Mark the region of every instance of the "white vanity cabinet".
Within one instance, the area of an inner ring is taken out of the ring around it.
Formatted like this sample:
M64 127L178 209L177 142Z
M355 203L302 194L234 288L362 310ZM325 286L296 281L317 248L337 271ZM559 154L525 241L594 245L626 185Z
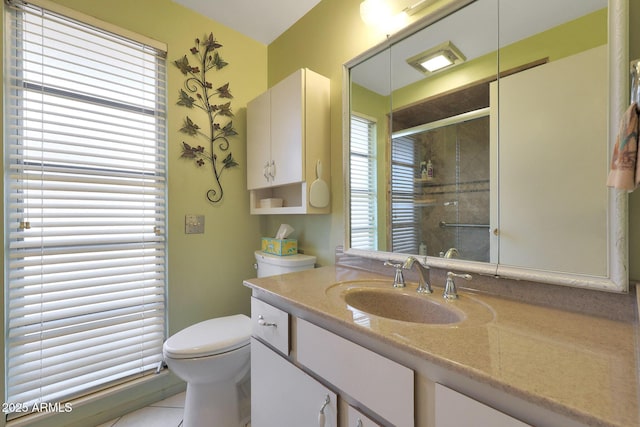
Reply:
M344 427L381 427L381 425L375 422L366 416L356 409L351 406L348 406L346 412L347 410L347 425Z
M408 368L313 324L301 319L296 319L296 344L297 360L300 364L314 373L392 425L408 427L414 427L414 372Z
M313 206L309 203L309 188L316 177L316 167L319 161L322 175L320 178L328 184L330 180L330 80L308 69L299 69L247 104L247 186L250 193L250 213L255 214L284 213L329 213L328 205L323 207ZM280 198L284 200L283 207L261 207L260 199Z
M435 419L435 427L485 426L498 427L531 427L531 426L462 394L440 384L435 384L435 400L436 404Z
M254 427L261 427L306 426L337 427L337 401L336 394L281 356L256 339L252 337L251 362L252 387L251 416L251 422Z
M290 350L289 321L289 314L253 297L251 301L252 321L251 362L251 377L252 385L251 402L252 426L259 427L305 426L337 427L337 403L336 394L294 365L288 358Z
M414 372L410 369L302 319L290 316L285 312L256 298L252 298L252 318L253 324L251 358L252 404L252 423L255 427L282 426L316 426L367 427L383 425L414 427ZM343 412L338 423L338 398L343 400L340 406ZM357 408L366 408L367 414L374 414L374 418L366 416ZM289 343L289 330L291 346L282 346Z

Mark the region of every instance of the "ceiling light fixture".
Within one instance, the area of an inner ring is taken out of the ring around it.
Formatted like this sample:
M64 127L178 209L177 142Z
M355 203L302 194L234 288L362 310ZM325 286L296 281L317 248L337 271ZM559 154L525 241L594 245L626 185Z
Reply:
M466 58L454 44L448 41L408 59L407 58L407 63L421 72L427 74L433 73L456 64L464 62Z
M368 25L380 28L386 30L397 30L408 24L408 16L417 13L429 5L434 3L436 0L420 0L416 2L416 0L363 0L360 5L360 11L361 19Z
M405 8L405 12L409 15L413 15L417 13L429 5L435 2L434 0L422 0L417 2L412 5Z
M379 25L394 15L391 5L385 0L364 0L360 5L360 14L361 18L365 24L373 26Z
M365 24L378 26L391 19L397 19L401 14L405 17L409 15L414 15L435 2L437 0L420 0L416 2L416 0L364 0L360 5L360 16Z

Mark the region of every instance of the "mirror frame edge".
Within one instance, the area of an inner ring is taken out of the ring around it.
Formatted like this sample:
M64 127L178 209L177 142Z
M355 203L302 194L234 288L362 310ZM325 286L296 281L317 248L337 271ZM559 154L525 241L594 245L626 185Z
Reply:
M418 257L422 264L437 268L459 270L509 279L533 281L542 283L612 292L625 293L629 291L628 238L628 192L621 190L610 189L608 199L608 277L601 277L570 273L564 273L524 268L497 264L422 256ZM344 208L344 253L350 255L383 261L388 260L403 262L409 254L354 249L350 247L350 182L349 161L350 107L350 68L387 48L416 31L476 0L452 0L347 62L343 64L342 101L343 170L344 184L343 204ZM611 156L617 134L617 124L627 106L629 71L628 47L629 27L628 22L629 0L608 0L608 43L609 97L608 156Z

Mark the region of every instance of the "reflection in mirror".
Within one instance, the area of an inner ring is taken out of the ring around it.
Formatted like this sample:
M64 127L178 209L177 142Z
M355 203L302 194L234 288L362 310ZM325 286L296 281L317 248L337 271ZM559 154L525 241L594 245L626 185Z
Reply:
M489 180L490 176L489 161L489 82L497 80L498 65L496 51L498 36L497 0L479 0L391 46L393 84L392 99L392 111L390 205L391 248L393 252L411 253L432 256L453 256L475 261L490 262L489 218L490 214ZM422 57L416 50L429 52L443 45L454 47L454 54L461 59L450 66L437 71L421 71L411 64L413 57ZM472 28L479 29L470 34Z
M499 264L600 276L607 275L607 225L608 191L603 183L607 174L608 145L602 142L607 141L607 0L580 0L574 8L558 8L557 2L550 0L533 2L501 2L500 13L501 28L500 33L500 62L501 70L539 59L546 62L537 67L502 78L497 87L492 87L492 104L498 105L499 112L493 122L499 139L496 150L499 175L491 190L499 193L498 205L499 221L495 216L493 222L500 232L498 258Z
M351 82L350 89L350 142L349 146L350 172L350 247L358 249L388 251L386 231L387 218L384 191L386 184L386 150L388 135L388 113L391 107L389 95L391 90L390 81L390 50L384 50L350 69Z
M489 160L490 147L488 106L405 130L396 132L392 136L391 188L392 200L392 247L394 252L413 253L432 256L453 256L478 261L489 262L490 245L489 238L489 177ZM417 160L420 164L420 171L417 177L414 166Z
M348 248L360 250L373 256L392 257L391 253L428 255L428 264L571 285L626 290L626 278L620 274L626 264L625 236L615 242L611 235L624 232L625 213L604 186L611 133L608 129L609 109L620 105L619 75L608 81L608 35L614 33L618 48L625 40L610 23L623 14L608 13L607 0L514 0L506 3L496 0L456 1L464 7L434 22L426 16L424 23L388 41L385 48L371 50L376 54L349 63L351 128ZM437 72L422 71L410 61L425 62L441 46L451 47L454 64ZM356 147L356 140L368 141L367 149ZM615 9L627 0L610 0Z

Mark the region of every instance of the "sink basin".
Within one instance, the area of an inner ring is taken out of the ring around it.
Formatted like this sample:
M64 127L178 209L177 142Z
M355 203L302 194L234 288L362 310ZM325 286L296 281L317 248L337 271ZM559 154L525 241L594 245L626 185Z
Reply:
M477 326L491 321L494 316L493 310L484 303L465 293L461 293L459 299L451 301L445 300L442 295L442 289L435 288L433 294L420 294L416 292L417 284L409 282L405 288L392 288L392 280L367 279L337 282L326 289L326 294L330 303L351 313L352 321L363 326L369 326L374 322L404 322L422 327L449 327Z
M439 303L428 297L420 295L411 295L390 290L358 288L347 292L343 296L344 300L349 307L372 315L400 321L433 324L451 324L461 322L464 318L464 314L458 311L445 306L445 302Z

